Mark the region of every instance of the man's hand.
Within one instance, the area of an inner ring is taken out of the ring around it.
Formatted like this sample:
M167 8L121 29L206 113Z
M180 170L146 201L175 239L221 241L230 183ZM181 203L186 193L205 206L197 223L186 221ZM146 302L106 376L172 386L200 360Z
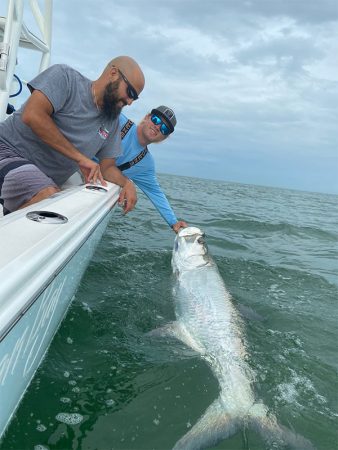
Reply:
M188 225L185 221L180 221L176 222L173 226L172 224L172 228L176 234L177 233L178 233L181 228L185 228L189 226Z
M118 204L123 207L123 210L125 214L132 210L135 206L137 201L137 196L136 189L133 182L129 179L128 179L126 183L124 185L120 193L118 201Z
M116 167L114 159L108 158L107 159L103 159L100 163L101 170L105 179L122 187L118 200L118 204L123 207L124 214L130 211L134 208L137 201L137 195L135 186L133 182L122 174L120 170Z
M80 169L85 178L85 182L87 183L91 183L96 184L99 182L101 185L106 186L107 184L104 180L102 174L101 175L100 165L96 163L92 160L84 156L84 157L77 161Z

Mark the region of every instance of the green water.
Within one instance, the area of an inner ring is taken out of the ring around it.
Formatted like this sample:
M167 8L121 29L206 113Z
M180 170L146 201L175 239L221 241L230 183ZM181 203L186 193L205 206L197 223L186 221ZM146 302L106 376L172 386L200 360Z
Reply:
M170 449L193 425L218 395L218 383L205 362L193 355L179 342L148 339L146 333L174 319L170 260L174 236L146 199L141 197L136 211L125 217L117 210L86 273L71 307L23 400L0 446L1 450L9 449L154 450ZM277 417L280 423L309 439L317 449L333 450L337 448L337 365L338 215L337 196L307 193L163 175L161 181L177 214L190 223L205 229L209 248L238 310L247 309L244 318L249 363L257 376L253 387L257 398L262 400ZM235 435L219 444L216 449L238 450L242 449L259 450L271 448L253 430L241 429ZM77 413L80 423L72 425L61 422L59 413Z

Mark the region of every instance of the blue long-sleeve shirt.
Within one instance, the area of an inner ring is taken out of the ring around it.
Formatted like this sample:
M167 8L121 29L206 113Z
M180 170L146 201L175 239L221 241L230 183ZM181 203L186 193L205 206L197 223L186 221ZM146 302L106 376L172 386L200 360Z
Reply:
M132 180L145 194L150 200L156 208L165 221L166 221L170 227L178 221L165 195L162 190L156 177L154 159L148 149L147 153L143 158L143 159L133 166L123 171L124 175ZM122 147L123 151L121 156L116 159L116 164L117 166L132 160L144 149L139 143L137 135L137 127L134 123L122 141ZM120 129L122 129L128 119L124 114L120 114Z

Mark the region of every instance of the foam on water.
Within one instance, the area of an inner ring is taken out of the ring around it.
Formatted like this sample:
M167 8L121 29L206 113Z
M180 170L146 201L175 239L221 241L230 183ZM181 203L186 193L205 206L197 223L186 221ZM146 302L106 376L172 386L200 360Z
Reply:
M311 380L304 376L297 374L294 370L290 369L289 370L291 374L290 378L287 382L279 384L277 387L278 394L275 399L277 400L288 403L293 405L300 409L304 409L310 404L314 406L314 402L320 405L324 405L327 403L327 399L322 395L318 393ZM303 404L305 398L306 400L306 404Z
M92 313L92 310L86 302L82 302L82 309L87 312L90 313Z
M76 425L82 422L83 421L83 417L81 414L77 413L58 413L56 417L57 420L64 423L68 425Z

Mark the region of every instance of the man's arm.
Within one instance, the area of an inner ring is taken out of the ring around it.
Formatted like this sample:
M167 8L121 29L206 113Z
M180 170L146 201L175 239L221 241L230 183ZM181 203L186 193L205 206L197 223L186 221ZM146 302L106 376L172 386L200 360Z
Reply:
M114 159L103 159L100 163L101 172L106 180L116 184L122 187L122 189L119 196L118 203L123 206L124 213L128 213L130 211L134 208L137 201L137 196L136 189L133 182L128 178L124 176L120 170L116 167Z
M99 165L85 156L68 141L55 124L51 116L53 113L53 106L45 95L40 90L34 90L27 102L22 114L22 120L41 140L54 149L77 163L87 182L91 182L95 183L98 181L104 185L106 184L102 176Z
M173 211L167 198L161 188L153 171L149 171L141 174L133 175L132 167L128 175L135 183L147 196L156 208L160 214L172 229L177 233L180 229L188 226L185 221L178 221Z

